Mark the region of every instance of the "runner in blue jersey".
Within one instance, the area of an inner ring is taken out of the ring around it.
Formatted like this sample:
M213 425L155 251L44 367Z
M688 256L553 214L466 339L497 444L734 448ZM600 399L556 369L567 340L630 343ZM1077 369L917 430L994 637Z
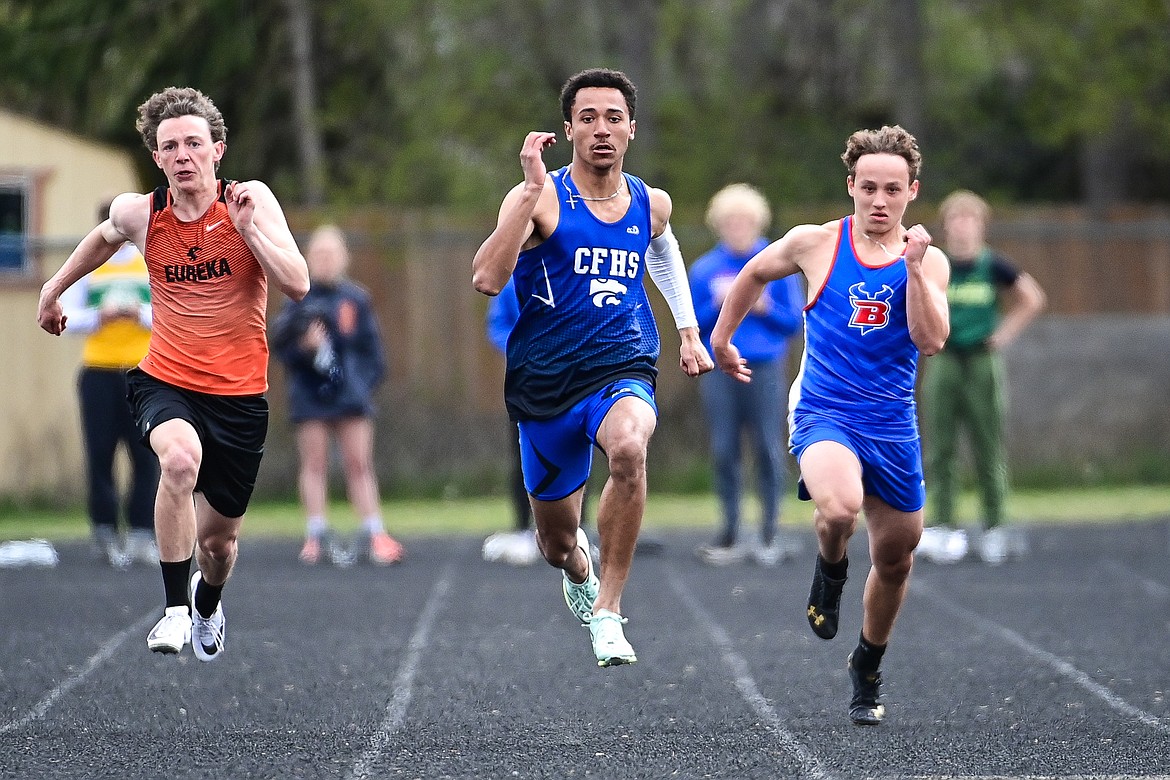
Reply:
M914 137L898 126L854 132L842 157L848 170L847 189L854 202L853 215L823 225L799 225L750 260L732 284L710 341L720 369L745 382L752 372L730 339L767 283L799 272L807 281L804 358L790 396L790 444L800 466L802 497L812 499L819 550L806 615L816 636L829 640L837 633L840 599L847 572L847 546L861 511L865 511L872 564L865 585L860 640L848 659L853 691L849 712L854 723L873 726L882 720L879 665L906 592L915 549L923 529L924 483L914 397L918 355L938 353L950 332L946 292L949 263L920 224L908 230L901 225L906 208L918 193L921 156Z
M550 564L563 570L562 593L572 613L589 627L595 656L600 667L635 662L637 657L624 635L621 598L629 574L646 501L646 454L657 420L654 390L660 344L658 331L642 281L648 273L667 300L680 335L680 368L692 378L714 367L700 339L684 264L668 222L671 211L670 196L621 170L625 153L635 133L636 88L621 71L590 69L570 77L560 92L565 136L572 145L571 164L549 174L541 153L557 141L555 133L529 132L520 151L524 180L505 196L496 228L478 250L473 262L473 284L478 291L497 296L511 276L521 314L508 339L505 399L511 417L518 420L525 485L530 495L541 553ZM601 577L594 575L588 540L580 528L583 489L589 473L594 445L608 458L609 474L597 508Z

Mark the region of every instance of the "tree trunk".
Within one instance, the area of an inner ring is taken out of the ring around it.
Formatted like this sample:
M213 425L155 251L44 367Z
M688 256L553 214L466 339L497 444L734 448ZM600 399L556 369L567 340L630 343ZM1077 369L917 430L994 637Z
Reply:
M288 18L288 27L293 55L292 92L294 111L294 121L303 186L303 203L313 206L321 204L324 199L324 157L321 133L316 114L316 93L312 52L312 34L310 9L307 0L283 0Z

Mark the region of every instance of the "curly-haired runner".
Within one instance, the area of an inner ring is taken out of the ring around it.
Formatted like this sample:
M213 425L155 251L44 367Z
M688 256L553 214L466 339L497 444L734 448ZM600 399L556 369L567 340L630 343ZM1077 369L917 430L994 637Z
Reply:
M148 353L129 375L129 396L142 438L158 456L162 472L155 503L155 522L166 601L164 615L148 635L147 645L154 652L177 654L189 640L198 659L211 662L223 653L225 624L220 595L236 561L238 532L251 496L263 451L268 424L266 310L269 279L287 296L299 301L309 290L308 270L274 194L263 182L218 180L217 169L226 149L226 126L212 101L196 89L172 87L155 94L139 107L137 126L154 161L166 176L167 185L147 194L124 193L112 201L109 217L92 230L41 290L37 322L45 331L58 336L67 325L59 299L63 291L111 258L123 243L131 240L144 255L148 269L154 314ZM193 548L200 569L191 575Z

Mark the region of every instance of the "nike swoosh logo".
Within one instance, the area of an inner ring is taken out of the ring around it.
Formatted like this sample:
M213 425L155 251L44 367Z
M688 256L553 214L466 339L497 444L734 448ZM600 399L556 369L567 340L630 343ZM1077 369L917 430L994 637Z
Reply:
M222 224L224 220L221 220L206 226L205 230L209 232L213 230Z

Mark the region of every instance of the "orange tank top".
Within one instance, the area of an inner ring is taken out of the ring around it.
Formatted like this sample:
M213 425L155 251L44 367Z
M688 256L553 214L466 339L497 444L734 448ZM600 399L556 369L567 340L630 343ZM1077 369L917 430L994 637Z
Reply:
M182 222L173 214L169 190L162 186L153 193L151 216L145 242L145 258L149 274L154 320L148 350L139 367L152 377L185 389L227 396L259 395L267 391L268 346L266 332L267 279L262 267L231 222L224 197L225 181L219 181L219 197L203 216L193 222Z

